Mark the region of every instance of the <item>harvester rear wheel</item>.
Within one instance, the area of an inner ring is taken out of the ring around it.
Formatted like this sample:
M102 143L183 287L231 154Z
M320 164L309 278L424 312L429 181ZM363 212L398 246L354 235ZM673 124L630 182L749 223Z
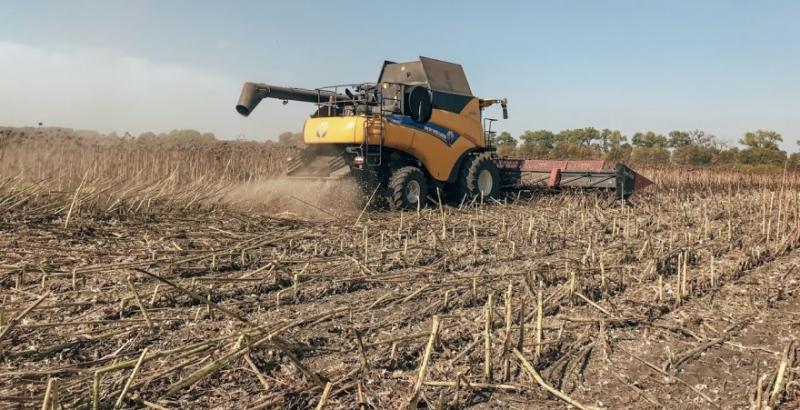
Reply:
M499 171L495 163L490 154L485 153L479 155L467 157L463 165L456 186L456 190L457 200L476 198L490 198L496 196L499 191L500 185L500 176Z
M415 209L423 204L427 197L428 190L428 186L426 178L423 172L418 168L414 166L405 166L394 171L391 176L388 184L389 192L389 204L392 209Z

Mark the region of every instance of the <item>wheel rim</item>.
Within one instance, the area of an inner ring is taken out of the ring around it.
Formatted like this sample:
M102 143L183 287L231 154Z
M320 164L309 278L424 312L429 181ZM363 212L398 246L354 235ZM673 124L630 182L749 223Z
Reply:
M478 180L478 188L482 196L486 196L492 194L493 184L493 178L492 173L488 170L484 169L479 173Z
M413 204L418 203L421 192L421 187L418 181L412 180L408 182L406 190L406 199L409 203Z

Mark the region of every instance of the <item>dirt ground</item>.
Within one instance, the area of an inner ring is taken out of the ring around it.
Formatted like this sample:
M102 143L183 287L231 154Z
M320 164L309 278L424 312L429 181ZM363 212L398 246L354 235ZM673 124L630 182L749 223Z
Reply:
M799 406L800 262L797 189L756 185L674 189L663 184L636 197L631 208L595 194L545 194L458 207L433 205L418 212L366 211L337 205L336 201L294 204L292 209L258 209L227 206L171 208L116 207L113 212L76 208L67 223L65 210L35 201L11 207L20 196L5 195L0 202L0 282L2 309L0 336L0 408L115 406L130 408L567 408L795 408Z

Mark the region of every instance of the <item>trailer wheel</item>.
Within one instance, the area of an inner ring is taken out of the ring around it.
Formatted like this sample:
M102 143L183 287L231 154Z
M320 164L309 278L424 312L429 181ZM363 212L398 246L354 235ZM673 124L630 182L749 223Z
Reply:
M465 198L469 199L474 198L490 198L496 196L499 191L500 185L500 175L497 167L490 154L486 153L475 156L471 156L466 159L462 167L456 187L457 198L459 201Z
M391 176L388 184L389 192L389 201L391 209L414 209L423 204L427 197L428 191L428 186L426 178L423 172L418 168L414 166L405 166L394 171Z

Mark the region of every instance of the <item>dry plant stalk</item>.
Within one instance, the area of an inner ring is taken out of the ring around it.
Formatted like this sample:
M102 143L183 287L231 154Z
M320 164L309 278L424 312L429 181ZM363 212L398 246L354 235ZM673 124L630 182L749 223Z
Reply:
M509 359L510 353L509 349L511 345L512 315L512 306L513 284L509 283L504 302L505 333L502 357L503 357L502 368L503 380L507 382L510 378L510 361Z
M144 348L132 371L123 388L121 393L114 406L114 408L119 408L122 404L123 400L129 389L142 364L147 353L148 349Z
M492 379L491 343L492 325L492 318L493 314L492 309L492 294L489 294L487 299L485 311L484 341L484 377L487 383L491 383Z
M316 407L316 410L322 410L325 406L327 402L332 387L332 383L331 382L327 382L324 387L323 392L318 403Z
M571 398L559 390L547 384L533 367L525 358L520 351L515 348L513 351L514 355L519 359L523 368L542 388L570 405L579 409L588 409L588 407L584 406Z
M46 390L44 398L42 405L42 410L54 410L59 407L58 403L57 390L58 389L57 385L58 379L49 378L48 381Z
M418 373L417 378L412 390L412 393L407 406L410 409L416 409L419 398L420 391L425 381L430 358L435 343L438 336L440 324L440 320L438 316L434 316L433 319L431 333L425 349Z
M540 281L538 289L536 295L536 311L535 334L535 351L534 358L538 361L541 357L543 338L543 295L542 297L543 282Z
M30 313L43 302L46 298L50 296L50 292L46 292L19 314L14 318L9 321L4 328L0 332L0 341L2 341L19 323L21 321Z
M135 288L130 281L130 278L125 278L129 289L133 295L136 302L143 316L143 317L147 324L148 327L151 331L155 328L147 312L147 308L145 307L138 294Z

